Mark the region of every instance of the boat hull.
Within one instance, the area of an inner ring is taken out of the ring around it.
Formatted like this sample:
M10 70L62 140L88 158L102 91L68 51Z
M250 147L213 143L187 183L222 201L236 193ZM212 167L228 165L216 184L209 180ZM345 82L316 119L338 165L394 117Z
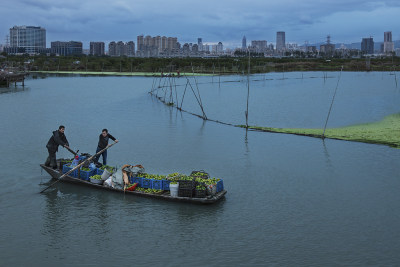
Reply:
M111 191L143 197L152 198L170 201L191 203L198 204L212 204L217 202L224 198L224 197L227 192L228 191L224 190L211 197L211 196L204 198L177 197L173 197L167 192L160 194L151 194L143 192L137 191L128 191L109 187L97 184L67 175L62 178L59 182L71 183L90 187L98 189L106 190ZM53 179L57 180L61 177L62 173L59 169L53 169L42 164L40 165Z

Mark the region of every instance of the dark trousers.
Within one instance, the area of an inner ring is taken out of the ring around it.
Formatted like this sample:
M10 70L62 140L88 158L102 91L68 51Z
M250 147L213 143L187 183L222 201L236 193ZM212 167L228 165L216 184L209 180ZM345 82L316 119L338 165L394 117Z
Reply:
M53 168L57 168L56 156L56 152L48 149L48 154L49 154L47 159L45 163L45 166L49 166Z
M104 152L100 154L95 157L95 162L98 162L99 159L101 155L103 160L103 165L106 165L107 159L107 150L104 151ZM96 152L96 154L103 149L99 147L97 147Z

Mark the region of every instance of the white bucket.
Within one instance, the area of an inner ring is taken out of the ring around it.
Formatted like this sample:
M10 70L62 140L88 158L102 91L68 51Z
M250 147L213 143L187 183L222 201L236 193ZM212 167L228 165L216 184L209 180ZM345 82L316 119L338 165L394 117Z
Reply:
M107 169L104 169L104 171L101 177L102 180L106 180L113 174L109 172L108 173Z
M170 187L170 195L173 197L178 197L178 193L179 183L175 184L171 184L169 185Z

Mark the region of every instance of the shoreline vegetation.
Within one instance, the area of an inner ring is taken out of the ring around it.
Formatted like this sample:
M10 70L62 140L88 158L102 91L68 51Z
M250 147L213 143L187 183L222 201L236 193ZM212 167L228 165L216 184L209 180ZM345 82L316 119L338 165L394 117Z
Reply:
M33 73L44 74L64 74L69 75L67 74L78 75L86 75L91 76L89 75L98 76L132 76L153 77L161 77L162 75L166 77L170 77L171 76L175 77L179 77L177 73L176 72L172 73L150 72L109 72L79 71L30 71L30 73L35 74ZM180 76L210 76L213 74L201 73L179 73Z
M113 57L105 56L101 57L89 56L49 56L7 55L0 58L0 69L12 69L16 71L51 73L61 73L76 74L142 76L157 74L176 74L187 75L195 73L197 75L239 75L248 74L249 70L249 57L243 57L195 58L186 57L178 58L159 58ZM368 58L309 58L283 57L279 58L265 57L250 57L250 73L286 72L329 71L340 71L343 66L343 71L400 71L400 57L390 56L392 57Z
M290 128L275 128L269 127L249 126L249 129L257 131L291 134L319 138L325 138L366 143L387 145L396 148L400 148L400 113L387 116L380 121L376 122L353 125L345 127L333 128L327 128L325 132L325 137L322 136L323 129ZM237 125L237 127L245 128L245 125Z

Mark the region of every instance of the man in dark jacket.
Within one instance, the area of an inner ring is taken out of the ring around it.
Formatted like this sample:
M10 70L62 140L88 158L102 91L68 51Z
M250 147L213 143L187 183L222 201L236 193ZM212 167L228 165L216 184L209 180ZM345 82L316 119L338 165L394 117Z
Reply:
M107 147L109 139L111 139L116 142L118 142L118 140L110 134L109 134L107 129L103 129L101 135L100 133L99 139L98 146L96 150L96 154L103 149ZM94 160L96 162L98 162L100 155L102 155L103 161L103 165L106 165L107 159L107 150L104 151L104 152L96 156Z
M58 130L54 131L46 146L48 150L49 155L45 163L45 166L49 166L55 169L57 168L56 157L56 153L58 150L58 146L60 145L66 148L69 148L69 144L64 133L65 129L64 125L60 125Z

